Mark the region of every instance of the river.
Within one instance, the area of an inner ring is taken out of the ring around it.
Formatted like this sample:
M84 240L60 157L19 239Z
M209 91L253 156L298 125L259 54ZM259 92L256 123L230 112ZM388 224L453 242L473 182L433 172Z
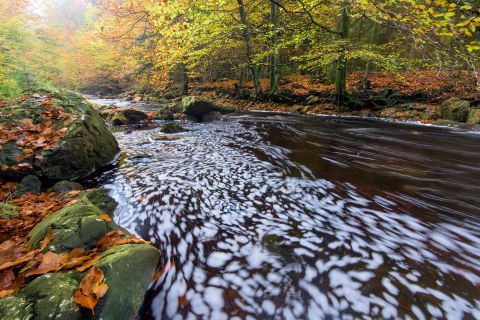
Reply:
M141 319L278 319L427 318L480 318L480 135L451 129L356 118L312 117L256 112L238 112L212 123L182 123L190 131L177 135L177 140L161 140L162 133L157 129L115 133L123 152L119 163L90 182L105 188L120 204L115 213L115 222L152 243L161 250L160 277L149 289L141 315ZM125 101L96 99L95 103L128 105ZM152 106L132 104L136 107L152 110Z

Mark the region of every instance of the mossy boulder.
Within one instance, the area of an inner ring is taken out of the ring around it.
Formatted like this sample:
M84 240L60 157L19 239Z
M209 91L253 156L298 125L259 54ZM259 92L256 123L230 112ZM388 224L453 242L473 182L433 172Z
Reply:
M222 113L221 113L217 111L212 111L214 112L210 112L204 115L202 121L205 122L209 122L218 121L222 120Z
M160 131L164 133L170 133L168 134L178 133L186 131L182 126L175 122L168 122L170 123L166 123L161 126Z
M95 265L104 272L107 285L109 289L105 297L103 297L98 308L95 315L95 319L113 320L120 319L136 319L139 310L143 302L145 293L148 285L152 280L159 257L159 253L157 249L150 245L142 244L129 244L115 247L103 253L101 260Z
M20 213L17 207L8 203L0 202L0 219L4 219L8 220L17 219L20 217Z
M227 114L235 111L232 109L224 108L216 105L211 102L199 99L193 96L189 96L184 98L181 102L182 112L186 114L190 119L197 121L203 121L203 116L211 112L218 112L222 114Z
M56 183L49 189L49 192L54 192L58 194L59 194L76 190L82 190L83 186L80 184L75 182L67 181L60 181Z
M174 116L172 112L169 110L165 108L163 109L161 109L156 112L155 113L153 119L158 120L172 121L174 120Z
M14 192L14 196L17 197L21 196L28 193L40 194L41 192L41 188L42 184L38 177L34 175L28 175L23 178L18 186L16 191Z
M28 284L21 290L15 294L2 299L0 299L0 318L4 320L25 319L40 320L59 319L77 320L84 319L81 309L74 301L74 292L78 289L79 283L79 274L75 271L62 271L43 275L37 278Z
M442 103L441 112L441 117L446 120L450 120L460 122L467 122L470 112L470 105L469 101L458 98L452 98Z
M2 112L8 116L1 117L0 121L3 125L20 123L26 119L31 119L34 124L43 123L42 116L46 112L51 112L52 108L59 110L70 117L68 121L60 119L55 120L54 124L59 130L65 126L66 133L61 139L60 143L48 149L42 149L21 161L29 165L20 170L13 168L17 164L17 157L25 154L18 142L22 136L3 145L0 151L0 165L5 169L0 174L9 178L20 178L30 174L43 178L58 180L73 180L85 177L113 160L119 150L117 142L96 110L79 95L66 93L64 94L50 94L48 97L44 96L34 95L18 104L13 104L2 108Z
M99 189L84 193L79 196L79 201L67 207L65 207L53 213L43 220L32 229L29 234L29 242L33 248L37 248L40 242L45 236L50 228L53 232L53 239L49 245L49 250L56 252L70 251L72 249L81 247L90 248L94 246L98 240L108 232L115 229L121 229L112 221L106 222L98 216L104 213L111 214L114 206L111 201L106 200L107 196ZM98 204L95 200L99 200Z
M100 299L93 314L89 311L78 306L74 301L74 294L87 271L80 273L75 270L51 273L40 276L28 284L18 292L4 298L0 299L0 319L12 320L21 319L66 319L70 320L85 319L136 319L140 308L143 302L145 293L156 269L159 256L159 251L150 244L125 244L111 248L100 254L100 259L95 266L101 269L105 276L104 280L108 286L108 290L105 296ZM53 213L36 226L29 234L32 247L37 248L49 228L53 229L54 236L52 241L47 249L55 252L69 251L73 248L90 248L96 241L110 230L122 229L113 222L106 222L98 216L102 213L112 213L116 203L101 190L97 189L80 193L78 202Z
M123 110L118 110L113 116L111 119L113 125L116 126L126 125L137 124L144 121L148 119L148 115L145 113L141 111L134 109L121 109Z

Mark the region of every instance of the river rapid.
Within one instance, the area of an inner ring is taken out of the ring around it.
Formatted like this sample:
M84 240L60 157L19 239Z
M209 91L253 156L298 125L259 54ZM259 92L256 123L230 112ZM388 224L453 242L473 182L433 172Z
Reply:
M310 117L270 113L237 112L218 122L206 123L182 122L189 131L178 135L176 140L164 140L159 129L115 133L122 150L120 162L89 183L105 188L119 204L114 220L129 231L153 243L161 251L160 278L151 285L141 312L141 319L307 319L400 318L411 319L444 318L453 319L480 318L480 135L450 129L356 118ZM124 101L95 99L94 103L130 106ZM132 105L145 110L145 104Z

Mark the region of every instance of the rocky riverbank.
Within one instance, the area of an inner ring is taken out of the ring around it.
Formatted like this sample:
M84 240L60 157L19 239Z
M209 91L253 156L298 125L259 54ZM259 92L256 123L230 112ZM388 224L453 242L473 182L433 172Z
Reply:
M0 133L0 165L1 169L0 212L0 319L135 319L143 301L143 297L155 271L159 255L158 250L148 243L129 234L113 222L113 213L117 204L101 190L84 190L80 184L66 180L82 179L114 160L119 150L117 142L96 110L80 96L72 94L37 94L17 100L1 102Z

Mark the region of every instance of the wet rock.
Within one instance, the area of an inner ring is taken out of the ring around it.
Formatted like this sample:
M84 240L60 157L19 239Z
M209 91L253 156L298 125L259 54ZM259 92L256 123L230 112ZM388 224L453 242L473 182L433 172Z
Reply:
M113 320L118 319L135 319L144 299L144 295L155 271L159 256L158 250L151 245L141 244L128 244L115 247L102 254L102 259L95 265L105 273L105 281L109 288L107 294L102 298L101 305L101 310L95 312L95 319Z
M162 125L160 131L161 129L161 132L170 134L183 132L186 131L182 126L175 122L170 122Z
M442 103L441 114L442 119L450 120L460 122L467 122L470 112L470 104L468 101L457 98L452 98Z
M56 183L55 183L53 187L49 189L49 192L54 192L58 194L63 193L64 193L76 190L82 190L83 186L80 184L75 182L67 181L61 181Z
M17 219L20 217L20 212L19 212L17 207L8 203L0 202L0 219L4 219L8 220Z
M74 292L78 289L79 283L78 275L76 271L63 271L40 276L28 284L20 291L14 295L0 299L0 319L31 319L40 320L59 319L78 320L83 319L81 309L74 301Z
M160 110L155 113L153 119L158 120L174 121L174 116L172 112L169 110L165 108Z
M468 124L480 124L480 109L471 109L467 121Z
M148 119L148 115L145 113L141 111L133 109L124 109L116 112L113 116L111 120L113 125L117 126L124 125L128 125L137 124Z
M217 111L212 111L214 112L210 112L204 115L202 121L205 122L209 122L218 121L222 120L222 113L221 113Z
M30 174L55 180L73 180L85 177L114 159L119 150L117 142L96 110L80 96L73 94L52 94L52 107L59 108L65 113L72 116L72 121L67 127L67 131L60 144L49 150L38 152L22 161L31 165L31 169L17 170L9 169L1 172L1 175L11 178L19 178ZM44 111L43 100L33 96L19 105L4 107L3 112L13 114L7 117L2 117L1 122L15 123L24 119L31 119L36 123L41 121L40 113ZM22 149L14 141L4 145L0 153L0 166L6 166L10 168L17 163L16 157L23 154ZM63 127L63 120L58 125Z
M53 213L38 224L29 232L29 242L33 248L37 248L40 242L45 236L50 227L53 231L53 239L49 246L49 250L56 252L70 251L72 249L81 247L90 248L94 246L95 242L101 238L109 231L116 228L112 225L108 225L98 216L104 212L101 209L92 203L86 196L82 196L78 202Z
M87 199L98 208L105 213L112 216L114 212L118 205L118 203L112 198L108 196L104 190L98 189L94 189L83 193L82 196Z
M20 185L16 188L18 189L14 192L14 196L17 197L21 196L28 193L40 194L41 192L41 186L42 186L41 182L37 176L33 175L28 175L22 179Z
M199 100L198 98L191 96L184 98L181 102L182 113L183 112L191 119L197 121L203 121L203 116L211 112L218 112L222 114L226 114L234 112L234 110L221 107L214 104L208 101L203 100Z

